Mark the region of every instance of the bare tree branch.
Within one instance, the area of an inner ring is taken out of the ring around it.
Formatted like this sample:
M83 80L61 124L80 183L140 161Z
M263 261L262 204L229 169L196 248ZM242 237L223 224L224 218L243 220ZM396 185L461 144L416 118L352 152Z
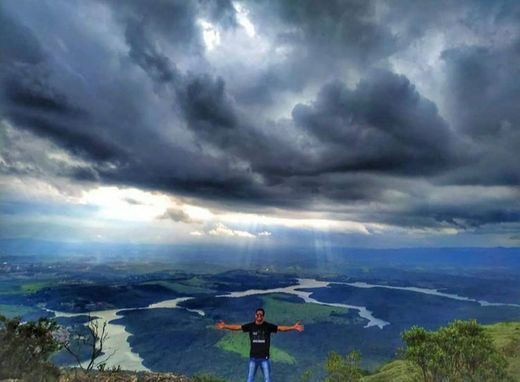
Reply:
M97 359L102 355L106 341L109 337L107 329L107 323L105 320L100 328L99 319L92 319L89 313L88 318L88 323L86 327L88 331L88 336L77 335L73 338L83 345L88 345L90 349L90 353L89 362L85 369L83 365L78 351L73 350L70 342L64 343L64 348L74 357L80 368L89 371L101 364L106 363L107 360L115 354L115 350L102 361L96 362Z

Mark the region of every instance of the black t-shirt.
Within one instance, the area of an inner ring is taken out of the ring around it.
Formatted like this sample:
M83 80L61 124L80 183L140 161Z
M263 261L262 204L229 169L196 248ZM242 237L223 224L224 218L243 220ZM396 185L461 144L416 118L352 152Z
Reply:
M264 321L260 326L253 322L242 325L242 331L249 333L251 347L250 348L250 357L259 358L269 358L270 338L270 334L278 332L278 326Z

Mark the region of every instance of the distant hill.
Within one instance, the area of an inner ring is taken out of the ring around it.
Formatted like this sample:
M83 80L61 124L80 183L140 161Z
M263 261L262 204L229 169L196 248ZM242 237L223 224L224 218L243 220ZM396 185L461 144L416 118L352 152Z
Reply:
M178 245L131 244L96 242L64 242L30 239L0 239L0 262L20 261L33 262L45 262L58 261L68 258L85 261L106 262L122 260L127 261L167 261L178 268L194 271L202 263L207 265L200 271L205 272L214 272L235 269L260 269L278 272L292 270L332 271L336 272L354 267L419 267L430 270L441 269L462 268L467 270L520 269L520 248L516 247L418 248L371 249L367 248L327 247L326 253L317 248L285 246L262 248L249 248L245 258L242 247L219 245L206 246Z

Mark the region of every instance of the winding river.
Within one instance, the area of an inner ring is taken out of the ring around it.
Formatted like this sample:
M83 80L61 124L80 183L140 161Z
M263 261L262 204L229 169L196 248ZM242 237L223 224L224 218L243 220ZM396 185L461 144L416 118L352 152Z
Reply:
M106 330L109 335L105 342L104 347L106 366L110 368L120 365L122 369L138 371L151 371L143 365L143 360L138 354L133 352L129 344L128 339L131 334L127 332L125 326L113 322L121 317L121 312L132 310L139 310L161 308L182 308L177 305L182 302L194 298L192 297L183 297L164 301L139 308L129 308L93 311L86 313L68 313L47 309L54 313L56 317L72 317L90 314L90 316L95 317L94 321L101 327L105 322L107 323ZM204 315L204 311L187 309L186 310L196 313L200 315ZM83 362L81 366L86 367L89 362ZM99 361L103 361L102 357Z
M372 312L365 307L345 304L321 302L311 297L312 292L303 291L302 289L324 288L334 285L346 285L357 288L383 288L400 290L437 296L462 301L478 303L482 306L509 306L520 307L519 304L494 303L442 292L435 289L390 286L357 282L353 283L321 281L313 279L298 279L298 284L286 287L263 290L257 289L229 293L215 296L222 298L238 298L246 296L276 293L285 293L300 297L307 303L311 303L357 310L359 316L368 321L364 328L375 327L382 329L390 323L374 316ZM129 308L94 311L87 313L69 313L51 310L57 317L74 317L89 314L94 317L100 327L106 322L109 336L104 345L105 354L110 355L106 362L107 368L120 365L122 369L140 371L150 371L143 364L143 359L136 353L132 351L128 341L130 334L123 325L113 322L121 317L121 312L132 310L138 310L162 308L173 308L184 309L204 317L205 311L188 309L177 304L195 298L193 297L184 297L163 301L138 308Z

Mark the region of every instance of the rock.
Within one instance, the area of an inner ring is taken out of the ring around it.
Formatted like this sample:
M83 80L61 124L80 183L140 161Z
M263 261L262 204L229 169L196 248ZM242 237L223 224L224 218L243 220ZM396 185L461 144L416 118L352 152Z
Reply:
M58 382L141 382L192 382L192 380L188 377L171 373L138 372L124 371L106 371L102 372L98 371L92 371L88 373L80 370L70 369L63 370Z

